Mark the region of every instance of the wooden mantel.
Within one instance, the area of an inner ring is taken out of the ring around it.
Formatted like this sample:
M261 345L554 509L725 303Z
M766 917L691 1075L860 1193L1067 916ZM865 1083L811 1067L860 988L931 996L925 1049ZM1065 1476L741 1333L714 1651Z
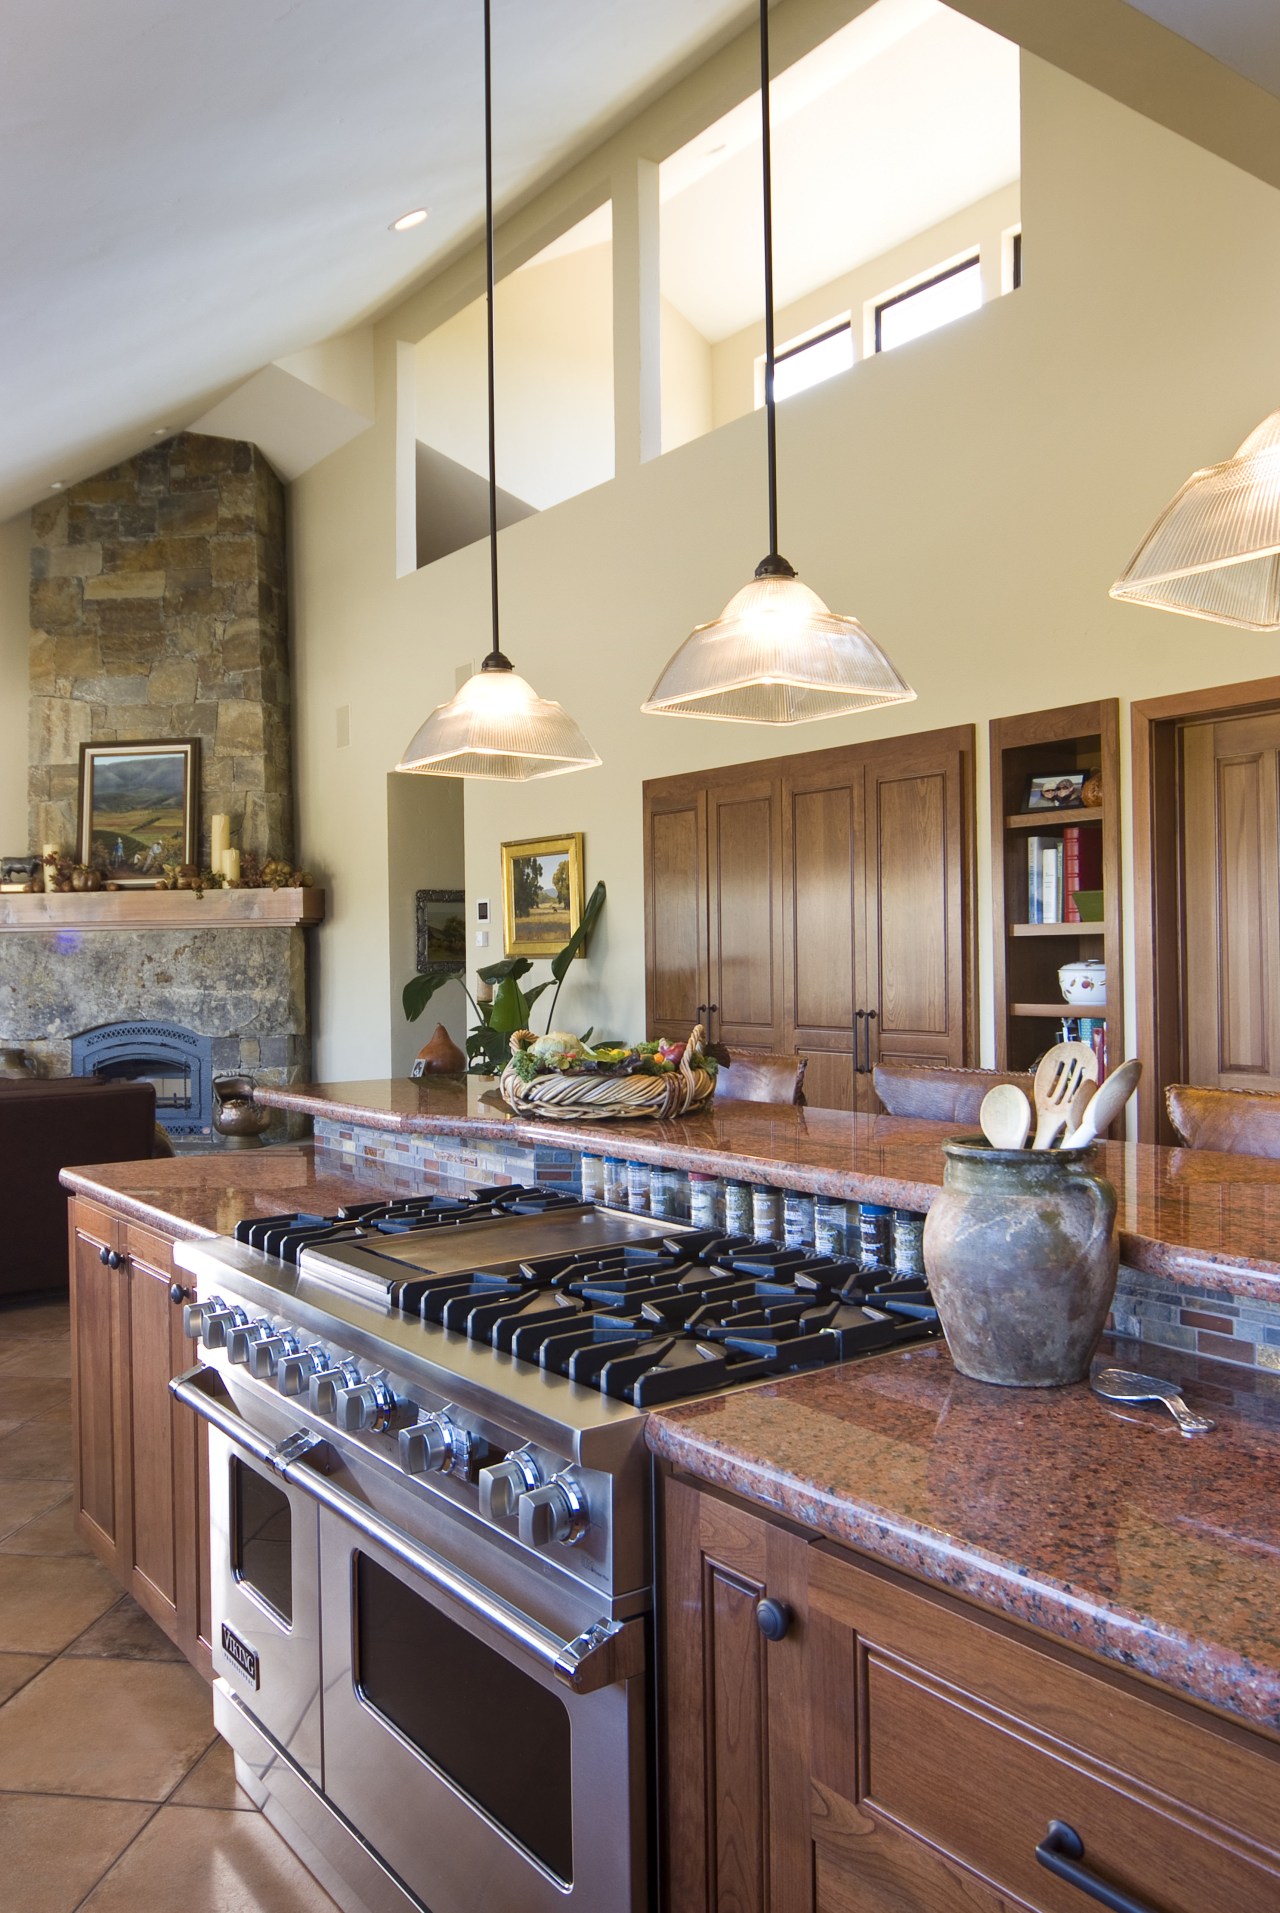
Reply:
M325 914L325 891L321 888L214 889L202 893L135 888L111 892L43 893L0 892L0 932L189 929L231 927L287 928L320 924Z

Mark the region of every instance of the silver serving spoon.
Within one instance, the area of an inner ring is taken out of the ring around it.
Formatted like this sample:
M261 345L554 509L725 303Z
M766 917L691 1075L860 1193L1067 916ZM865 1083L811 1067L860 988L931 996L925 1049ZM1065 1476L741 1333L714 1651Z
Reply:
M1081 1147L1095 1140L1098 1135L1106 1131L1126 1104L1136 1088L1142 1072L1142 1063L1136 1059L1129 1059L1118 1066L1099 1087L1087 1103L1075 1126L1065 1138L1063 1147Z
M1107 1368L1097 1372L1091 1379L1091 1387L1101 1398L1122 1403L1161 1402L1168 1407L1184 1437L1210 1431L1216 1426L1214 1421L1189 1410L1179 1391L1173 1384L1156 1377L1118 1368Z
M1025 1146L1032 1119L1032 1109L1028 1098L1018 1085L1005 1083L994 1086L984 1097L979 1112L980 1125L990 1145L997 1149L1021 1149Z

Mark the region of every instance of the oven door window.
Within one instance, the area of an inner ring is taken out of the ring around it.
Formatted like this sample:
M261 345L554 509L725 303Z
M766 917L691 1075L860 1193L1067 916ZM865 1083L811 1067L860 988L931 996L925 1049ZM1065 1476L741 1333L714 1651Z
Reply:
M398 1578L358 1551L354 1556L356 1686L360 1696L516 1842L566 1884L572 1881L571 1739L568 1712L562 1700L431 1605Z
M293 1614L291 1510L288 1497L275 1485L233 1456L231 1463L231 1526L232 1568L236 1581L245 1585L287 1626L292 1626Z

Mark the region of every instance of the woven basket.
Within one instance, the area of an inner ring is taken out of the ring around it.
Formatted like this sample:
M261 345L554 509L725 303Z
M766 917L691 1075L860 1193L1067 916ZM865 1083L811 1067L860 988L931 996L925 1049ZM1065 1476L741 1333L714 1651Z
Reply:
M685 1054L677 1070L660 1076L640 1074L618 1077L550 1071L526 1083L509 1064L498 1084L504 1100L514 1112L561 1120L666 1118L686 1114L706 1103L715 1091L716 1073L689 1062L690 1053L701 1054L706 1033L697 1025L686 1044Z

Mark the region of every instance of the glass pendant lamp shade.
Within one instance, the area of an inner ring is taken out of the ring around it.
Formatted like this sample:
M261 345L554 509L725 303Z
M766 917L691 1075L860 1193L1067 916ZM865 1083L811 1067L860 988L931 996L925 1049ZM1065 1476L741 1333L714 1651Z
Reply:
M602 762L572 718L555 702L542 699L510 665L496 666L487 657L484 666L446 703L435 708L414 736L396 767L401 772L525 781L597 766Z
M1244 441L1233 458L1193 473L1158 519L1111 590L1112 597L1259 631L1280 630L1280 414L1278 410L1265 419Z
M790 571L766 559L751 581L734 595L717 620L697 627L669 661L641 709L646 713L786 725L847 715L916 697L856 619L831 612L821 598Z

